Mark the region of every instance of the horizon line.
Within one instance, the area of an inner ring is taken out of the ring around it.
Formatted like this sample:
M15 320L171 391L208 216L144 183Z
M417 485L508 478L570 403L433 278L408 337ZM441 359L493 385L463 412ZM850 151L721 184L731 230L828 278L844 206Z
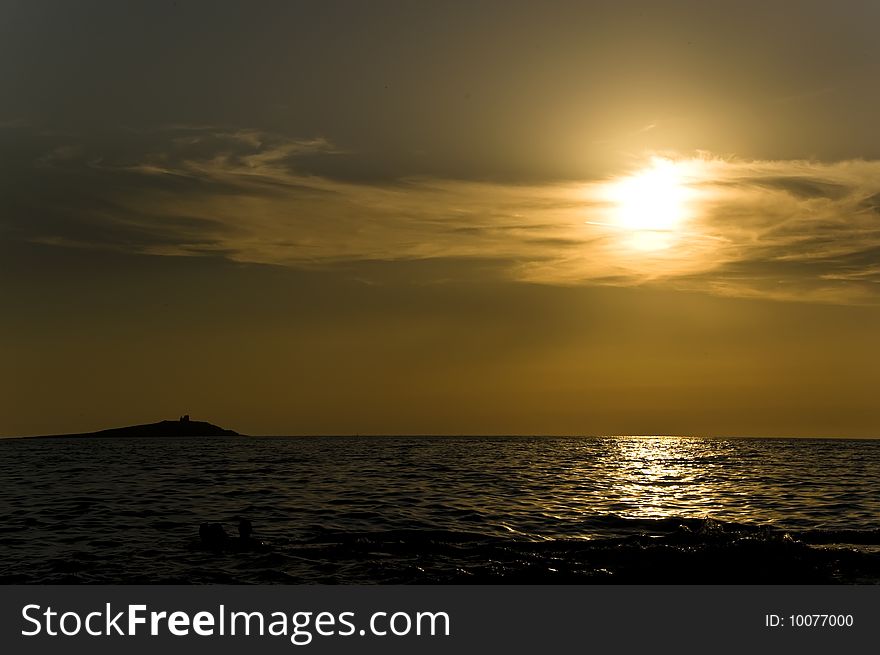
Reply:
M870 436L789 435L767 434L695 434L627 433L623 432L599 434L575 433L401 433L321 433L267 434L207 435L176 436L99 436L101 431L74 433L61 433L41 435L0 435L0 440L23 439L94 437L105 438L180 439L203 438L247 438L262 439L285 438L326 438L335 439L358 438L387 438L391 439L414 438L513 439L519 438L554 439L591 439L638 438L651 439L674 438L709 439L802 440L880 440L880 435Z

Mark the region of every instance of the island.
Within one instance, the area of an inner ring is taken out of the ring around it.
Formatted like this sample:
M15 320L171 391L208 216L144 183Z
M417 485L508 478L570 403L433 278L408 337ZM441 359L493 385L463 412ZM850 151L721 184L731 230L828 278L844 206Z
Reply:
M94 432L70 434L47 435L32 438L99 437L202 437L225 436L245 436L235 431L222 428L209 422L190 420L189 415L185 415L176 420L165 420L154 423L112 428Z

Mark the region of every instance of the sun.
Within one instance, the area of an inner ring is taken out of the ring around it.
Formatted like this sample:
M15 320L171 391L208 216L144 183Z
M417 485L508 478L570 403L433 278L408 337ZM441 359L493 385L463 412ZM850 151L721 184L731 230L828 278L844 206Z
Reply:
M661 158L653 158L650 167L631 176L624 178L613 184L610 190L610 199L615 203L614 216L615 222L619 227L631 230L668 231L678 229L687 217L687 202L689 193L681 172L673 161Z
M616 180L608 185L606 198L609 203L608 225L628 232L630 245L641 250L656 250L668 248L676 239L676 234L686 222L690 215L689 202L692 194L682 170L674 161L655 156L648 167L632 175Z

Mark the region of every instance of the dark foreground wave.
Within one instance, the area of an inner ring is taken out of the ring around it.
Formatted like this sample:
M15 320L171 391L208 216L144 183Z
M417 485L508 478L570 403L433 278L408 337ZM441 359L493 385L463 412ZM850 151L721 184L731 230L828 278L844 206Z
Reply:
M241 542L232 538L226 546L204 546L196 537L130 553L124 562L78 550L26 570L7 566L0 570L0 583L188 583L472 584L880 584L880 530L783 531L770 527L690 518L634 519L606 516L593 519L599 523L615 524L630 536L589 539L542 539L506 538L469 532L407 529L353 532L320 531L309 539ZM0 546L8 545L9 538L0 540Z
M601 521L650 525L650 531L621 538L524 540L482 537L471 533L402 530L382 532L329 534L294 548L300 556L346 562L352 573L366 564L370 570L368 576L379 583L609 583L639 584L650 583L781 584L880 583L880 531L810 531L803 533L789 533L762 526L725 523L708 519L666 519L632 521L616 517L602 517Z

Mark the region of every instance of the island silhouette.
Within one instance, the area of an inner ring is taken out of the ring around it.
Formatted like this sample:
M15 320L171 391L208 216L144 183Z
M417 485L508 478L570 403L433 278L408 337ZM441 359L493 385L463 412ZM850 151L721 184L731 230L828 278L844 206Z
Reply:
M154 423L112 428L93 432L50 435L41 435L32 438L99 437L199 437L222 436L245 436L235 431L223 428L208 422L191 420L189 415L185 415L176 420L164 420Z

